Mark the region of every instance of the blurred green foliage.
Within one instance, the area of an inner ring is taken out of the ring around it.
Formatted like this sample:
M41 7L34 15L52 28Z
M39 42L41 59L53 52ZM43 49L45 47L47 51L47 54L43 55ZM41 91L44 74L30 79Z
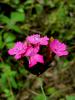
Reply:
M32 84L27 82L29 82L26 78L30 73L27 71L25 69L23 65L21 65L21 61L15 61L12 56L11 58L8 54L8 49L12 47L13 47L14 43L19 40L24 41L25 37L29 35L29 34L38 33L43 35L54 36L52 37L57 38L61 41L64 42L68 45L69 55L69 56L65 58L61 58L55 57L55 61L57 62L56 67L53 71L53 73L61 73L61 71L67 70L72 67L74 66L70 64L73 64L75 61L75 47L73 50L72 46L73 48L75 44L75 0L0 0L0 100L3 100L3 98L9 100L15 100L15 98L18 93L21 89L29 88L29 85ZM75 97L73 96L67 96L67 93L66 93L62 96L63 93L59 91L62 89L56 89L55 86L51 86L53 87L50 87L46 90L48 95L47 96L53 99L49 99L49 100L75 100ZM33 97L32 96L33 100L44 100L44 97L40 92L38 96ZM74 94L75 96L75 90L74 92L72 91ZM27 99L30 100L32 99ZM52 98L54 97L54 99ZM75 86L75 83L74 84ZM51 96L53 97L50 97Z

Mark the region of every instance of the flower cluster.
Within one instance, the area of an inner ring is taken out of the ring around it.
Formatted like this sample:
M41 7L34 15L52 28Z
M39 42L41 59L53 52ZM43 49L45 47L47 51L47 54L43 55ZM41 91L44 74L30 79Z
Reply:
M57 55L57 56L61 56L68 55L68 53L66 44L60 42L56 39L53 40L49 43L49 38L46 36L42 37L38 34L34 34L32 35L27 37L25 41L26 42L20 42L20 41L15 43L15 45L12 49L8 50L8 54L10 55L14 55L14 57L16 60L20 59L25 56L28 58L29 62L29 66L30 68L37 64L38 62L44 64L44 60L43 55L39 54L40 46L43 45L48 46L48 43L49 45L50 51L51 51Z

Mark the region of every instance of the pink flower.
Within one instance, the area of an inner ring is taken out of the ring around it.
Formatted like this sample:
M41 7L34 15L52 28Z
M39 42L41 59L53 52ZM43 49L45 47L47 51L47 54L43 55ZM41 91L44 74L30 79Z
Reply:
M11 55L16 55L14 56L16 60L17 58L17 60L21 58L26 51L27 47L27 43L23 44L22 42L17 42L13 48L9 50L8 49L8 54Z
M37 45L34 47L30 46L28 47L26 52L25 55L25 56L29 56L29 57L34 55L38 53L40 49L39 45Z
M27 52L26 50L25 57L26 55L29 59L29 67L32 67L38 63L38 62L43 63L44 63L44 60L42 55L36 53L40 52L39 51L40 47L38 45L34 47L31 47L33 46L28 47Z
M40 39L40 45L48 45L48 40L50 39L46 36L45 36L41 38Z
M57 56L61 56L68 55L67 47L66 44L60 42L56 39L54 39L50 44L50 51L51 49L53 53L54 52Z
M45 36L41 38L39 34L33 34L35 35L28 36L26 39L26 41L32 44L34 44L45 45L49 44L48 43L49 38L46 36Z
M38 54L36 54L34 55L29 58L29 66L30 68L37 64L38 62L44 64L44 60L42 55Z

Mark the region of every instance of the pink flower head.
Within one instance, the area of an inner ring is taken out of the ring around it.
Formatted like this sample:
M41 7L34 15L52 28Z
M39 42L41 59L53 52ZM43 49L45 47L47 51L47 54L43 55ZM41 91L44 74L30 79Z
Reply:
M66 44L60 42L56 39L54 39L50 44L50 51L51 49L53 53L54 52L57 56L61 56L68 55L67 47Z
M40 48L39 45L37 45L34 47L30 46L28 47L26 52L25 55L26 56L28 56L29 57L34 55L38 53Z
M26 42L24 45L22 42L17 42L13 48L9 50L8 49L8 54L13 55L15 55L15 59L17 59L17 60L21 58L26 51L27 47L27 46Z
M42 55L38 54L36 54L34 55L29 58L29 66L30 68L37 64L38 62L44 64L44 60Z
M29 46L25 54L25 57L26 55L29 59L29 67L32 67L38 63L38 62L43 63L44 63L43 56L39 54L37 54L39 51L40 47L37 45L34 47L30 46L30 48Z
M45 36L41 38L40 39L40 45L48 45L48 40L50 39L46 36Z
M45 45L49 44L48 43L49 38L46 36L45 36L41 38L39 34L33 34L35 35L28 36L26 39L26 41L32 44L34 44Z

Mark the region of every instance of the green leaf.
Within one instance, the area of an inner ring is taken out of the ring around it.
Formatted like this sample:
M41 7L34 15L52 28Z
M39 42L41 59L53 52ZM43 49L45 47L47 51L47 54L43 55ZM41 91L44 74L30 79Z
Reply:
M53 1L49 0L44 0L44 3L49 6L52 7L56 6L55 5L55 3Z
M11 42L13 43L8 43L7 42L6 47L9 49L13 47L15 43Z
M35 97L34 96L34 100L45 100L45 98L43 94L40 94Z
M11 69L10 65L9 65L5 63L0 63L0 68L3 70L1 71L5 74L1 74L9 78L10 77L14 77L16 74L16 72L12 70Z
M1 40L0 42L0 49L3 49L4 45L4 44Z
M7 24L9 22L9 18L3 15L0 15L0 22Z
M16 38L14 34L10 33L4 33L4 37L3 35L4 40L6 43L11 42L13 42Z
M4 63L0 63L0 68L4 68L2 67L6 65Z
M3 49L4 45L3 41L2 40L2 36L0 34L0 49Z
M70 96L66 96L66 100L75 100L75 96L71 95Z
M25 3L25 5L28 5L34 3L34 0L27 0Z
M20 26L19 28L17 25L13 25L10 29L11 29L17 32L21 32Z
M25 19L25 14L22 12L12 12L11 15L11 20L14 22L23 22Z
M59 100L66 100L64 98L60 98Z
M21 2L18 0L13 0L11 1L15 4L19 4Z
M5 95L7 98L7 100L15 100L15 99L14 95L12 95L10 90L6 88L4 90Z
M14 95L12 95L8 97L8 100L15 100L15 99Z
M47 89L48 94L52 94L56 92L57 90L56 91L55 87L51 87Z
M67 9L67 7L65 7L62 5L59 7L60 8L50 14L49 15L48 17L50 18L48 19L50 22L50 24L59 24L61 26L62 23L65 23L66 19Z
M5 88L9 86L5 83L7 83L7 79L5 74L1 74L1 85L3 90Z
M6 88L5 90L4 88L4 90L6 97L8 97L12 94L10 94L10 90Z
M17 84L14 78L12 77L11 76L10 80L12 87L16 89L17 88Z
M40 14L43 10L43 6L40 4L36 4L35 6L37 14Z

